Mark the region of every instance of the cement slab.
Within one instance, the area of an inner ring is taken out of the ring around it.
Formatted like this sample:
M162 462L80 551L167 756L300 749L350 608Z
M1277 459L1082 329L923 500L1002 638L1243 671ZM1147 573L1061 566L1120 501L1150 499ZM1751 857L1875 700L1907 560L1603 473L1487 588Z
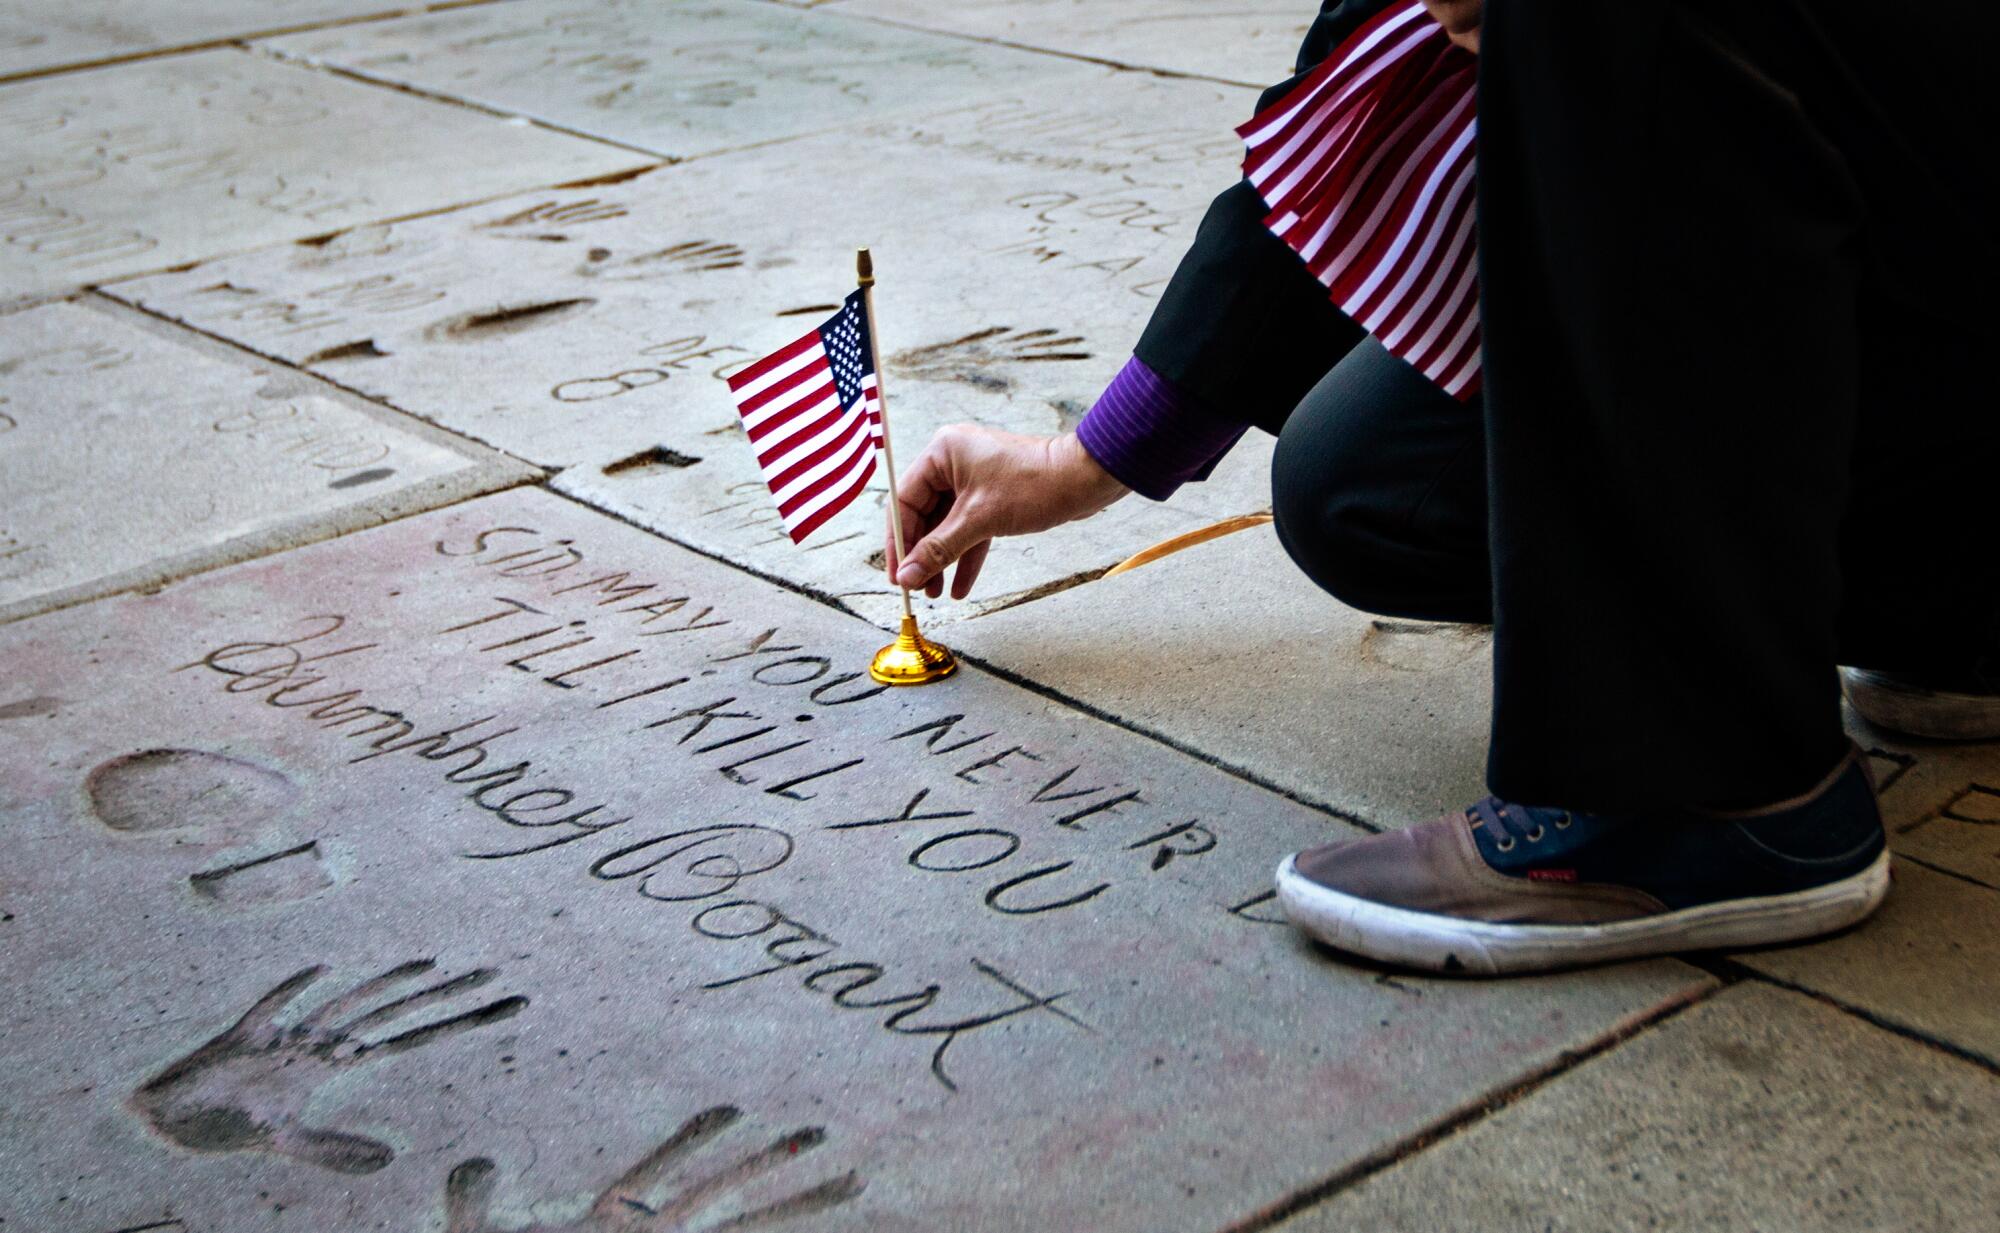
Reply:
M0 11L0 77L194 46L222 39L275 33L317 23L392 13L422 6L388 0L180 0L171 6L135 5L126 0L66 0L61 5L35 4L31 13L18 3Z
M1335 1230L1424 1233L1447 1229L1502 1233L1596 1233L1739 1230L1891 1230L1942 1233L1987 1226L2000 1202L2000 1182L1990 1164L2000 1150L2000 1082L1991 1073L1877 1029L1808 998L1752 984L1736 987L1582 1066L1470 1129L1404 1161L1278 1228L1287 1233L1331 1233Z
M1994 877L1994 827L2000 824L2000 811L1990 810L1991 786L2000 782L2000 747L1907 742L1873 729L1850 715L1850 732L1869 751L1897 864L1895 885L1884 909L1862 928L1818 944L1742 954L1735 957L1758 971L1835 999L1874 1016L2000 1064L2000 1005L1994 997L1992 975L2000 961L2000 893Z
M1267 525L1206 542L1122 575L1082 584L1055 596L962 623L951 631L957 647L981 660L1309 799L1384 827L1414 824L1482 797L1491 686L1490 632L1480 628L1375 618L1341 604L1305 579Z
M1891 734L1872 734L1879 772L1892 777L1883 795L1886 816L1897 852L1991 888L2000 889L2000 745L1899 744ZM1870 731L1857 722L1856 728L1866 734Z
M563 491L762 572L792 580L886 620L897 602L869 558L880 551L880 476L876 490L799 552L781 533L721 376L813 328L853 285L852 246L872 245L880 278L876 300L893 434L906 465L939 425L964 420L1031 434L1071 428L1124 361L1214 194L1233 180L1241 147L1229 129L1248 104L1247 90L1071 66L1091 87L1056 102L1008 96L662 169L622 184L544 193L346 235L318 248L283 247L119 285L113 293L271 355L314 368L400 407L564 473ZM940 605L940 620L1002 606L1102 570L1155 541L1268 504L1268 438L1254 432L1215 476L1160 507L1133 498L1100 519L996 550L975 605ZM853 177L857 151L897 175Z
M529 479L533 469L302 376L101 301L94 304L60 303L0 317L0 492L0 622L364 526Z
M1908 859L1896 864L1894 888L1883 908L1862 927L1820 943L1740 954L1734 957L1750 968L1837 1001L2000 1066L2000 998L1995 998L1994 975L2000 964L2000 891L1938 872Z
M1490 631L1475 627L1397 620L1359 613L1325 595L1304 577L1266 526L1212 540L1118 577L1092 581L1013 609L979 617L953 630L956 645L983 661L1323 805L1358 814L1374 824L1400 827L1483 795L1483 766L1491 688ZM1849 711L1848 732L1870 756L1894 850L1969 879L2000 887L2000 745L1917 743L1873 728ZM1277 681L1283 681L1285 705L1270 702Z
M0 127L9 135L0 162L0 299L43 294L270 243L320 235L355 224L478 200L534 185L570 182L647 164L644 156L291 65L240 49L216 50L0 85Z
M1150 565L953 627L952 643L976 659L1301 797L1376 826L1406 826L1482 797L1490 685L1490 636L1483 629L1372 618L1323 595L1295 569L1268 526L1214 540ZM1894 852L1903 858L1889 906L1860 929L1817 945L1737 955L1749 966L1984 1057L2000 1060L2000 1016L1990 976L2000 962L2000 750L1991 745L1912 744L1849 716L1850 732L1870 755Z
M1261 87L1288 79L1314 11L1310 5L1275 3L1221 6L1194 0L962 0L949 4L926 3L922 0L840 0L836 12L1133 66L1206 76Z
M541 120L678 159L786 138L904 110L933 109L993 91L1056 89L1074 66L1054 58L812 11L740 0L518 0L512 2L296 35L265 43L283 54ZM868 174L869 162L857 152L839 183Z
M1333 820L976 670L919 690L875 691L860 674L881 631L538 489L519 489L135 595L0 628L0 845L0 1036L0 1210L12 1228L97 1230L179 1222L190 1231L588 1229L753 1227L836 1231L1214 1228L1283 1197L1643 1015L1709 987L1704 975L1667 961L1561 978L1487 983L1392 979L1330 960L1264 918L1269 869L1280 852L1343 831Z

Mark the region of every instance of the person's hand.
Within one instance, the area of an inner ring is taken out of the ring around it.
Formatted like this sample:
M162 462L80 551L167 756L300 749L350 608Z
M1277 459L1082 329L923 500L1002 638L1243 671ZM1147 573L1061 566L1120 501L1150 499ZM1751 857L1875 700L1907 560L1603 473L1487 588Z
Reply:
M901 517L909 560L898 561L892 533L885 553L890 581L912 589L923 588L933 599L942 595L945 568L958 561L951 588L954 599L965 599L979 575L994 537L1035 533L1094 514L1130 491L1096 462L1072 433L1054 437L1030 437L963 423L941 429L900 480L893 516Z
M1432 17L1442 25L1453 43L1475 54L1479 52L1480 31L1482 18L1483 0L1424 0L1425 6Z

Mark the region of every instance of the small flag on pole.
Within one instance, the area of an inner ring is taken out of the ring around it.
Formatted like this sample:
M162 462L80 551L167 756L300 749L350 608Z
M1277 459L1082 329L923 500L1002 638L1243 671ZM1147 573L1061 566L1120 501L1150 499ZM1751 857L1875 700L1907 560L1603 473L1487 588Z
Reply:
M759 468L777 503L783 524L794 543L800 542L853 501L873 475L883 439L880 396L864 294L858 290L847 297L840 311L811 331L727 380L755 453Z
M807 334L727 379L764 479L773 494L788 534L797 544L856 499L873 474L879 453L892 496L886 511L897 563L907 556L900 506L895 502L896 474L873 326L874 267L868 248L857 250L856 273L859 288L847 297L840 311ZM877 652L869 667L871 679L887 685L920 685L952 676L958 662L950 650L925 638L918 629L908 587L900 587L902 612L897 640Z

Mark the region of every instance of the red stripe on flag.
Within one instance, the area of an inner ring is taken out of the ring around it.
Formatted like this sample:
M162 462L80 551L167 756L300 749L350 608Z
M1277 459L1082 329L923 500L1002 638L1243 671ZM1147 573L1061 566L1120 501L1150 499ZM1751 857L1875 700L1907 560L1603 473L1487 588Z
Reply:
M756 455L760 469L766 472L781 458L800 444L829 429L848 412L836 404L824 414L794 431L787 431L781 438L753 435L752 442L762 445L765 440L770 442ZM795 416L783 423L794 424L804 416Z
M769 449L795 434L798 422L808 416L825 413L821 409L838 404L834 384L829 381L819 387L802 392L786 404L775 409L754 426L745 429L749 438L760 450Z
M795 359L821 343L819 332L815 329L779 350L757 361L747 368L727 379L726 384L733 391L753 382L773 370Z
M851 438L852 446L818 478L778 503L778 512L788 518L812 502L812 498L834 486L864 454L874 454L874 442L864 435L859 438ZM775 483L771 492L779 490Z
M822 462L841 452L853 452L849 449L857 438L869 446L874 446L874 440L868 436L868 420L855 415L848 425L804 457L797 460L776 474L765 474L774 495L797 483L798 478ZM798 498L795 494L777 507L788 512Z
M875 458L871 456L859 476L843 492L789 532L794 543L801 542L811 533L842 510L858 496L874 473L876 466Z
M1246 142L1245 175L1267 202L1266 226L1299 254L1335 304L1438 385L1463 398L1480 387L1476 243L1473 235L1477 60L1454 46L1418 0L1403 0L1377 14L1286 96L1237 130Z
M775 401L790 401L789 395L803 385L830 377L830 366L823 353L820 357L764 389L743 398L738 404L739 412L747 419Z

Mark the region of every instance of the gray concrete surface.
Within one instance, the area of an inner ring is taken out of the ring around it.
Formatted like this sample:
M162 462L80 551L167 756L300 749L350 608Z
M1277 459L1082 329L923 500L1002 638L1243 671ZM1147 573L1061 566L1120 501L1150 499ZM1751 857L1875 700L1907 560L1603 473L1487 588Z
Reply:
M136 1223L143 1194L205 1232L339 1226L415 1229L465 1159L496 1160L506 1209L590 1191L706 1108L825 1128L826 1149L787 1171L787 1186L852 1172L858 1192L799 1223L814 1229L1211 1227L1288 1195L1711 981L1674 961L1519 983L1394 981L1323 959L1284 929L1231 909L1263 891L1275 854L1346 832L1337 822L969 668L939 688L890 692L854 678L882 639L876 628L542 492L520 489L168 587L0 630L11 695L46 700L0 755L9 828L5 1139L0 1194L30 1229L68 1212ZM336 1004L321 997L420 959L436 963ZM752 1204L751 1185L713 1202Z
M1938 1233L1987 1227L2000 1200L2000 1184L1989 1164L2000 1149L2000 1089L1985 1072L1917 1043L1887 1035L1803 996L1753 986L1731 990L1568 1074L1422 1154L1364 1181L1329 1205L1279 1227L1286 1233L1428 1233L1447 1228L1499 1233L1622 1233L1627 1230L1891 1230Z
M0 7L0 78L203 44L225 39L274 33L299 26L391 13L425 6L396 0L177 0L171 5L135 4L125 0L66 0L59 4L12 0Z
M965 622L951 635L968 654L1290 791L1378 826L1409 826L1482 797L1491 671L1490 634L1479 628L1377 618L1348 608L1306 581L1291 562L1270 525L1218 538L1121 575L1082 584L1053 597Z
M2000 1001L1992 988L2000 957L2000 891L1967 882L1907 860L1897 866L1895 887L1887 904L1865 927L1813 944L1748 953L1738 958L1753 969L1828 997L1867 1014L2000 1065Z
M1174 0L609 3L491 0L425 6L195 0L164 6L18 0L0 10L0 454L0 1156L0 1233L790 1233L794 1230L1745 1229L1983 1228L2000 1057L1993 979L2000 897L2000 749L1905 743L1860 724L1899 858L1897 890L1876 921L1810 946L1492 984L1397 977L1304 945L1271 913L1270 866L1297 845L1419 819L1478 794L1486 636L1359 615L1315 593L1260 530L1107 581L1091 579L1141 546L1267 505L1268 441L1252 434L1208 484L999 550L975 602L925 604L928 626L993 666L917 692L874 693L859 674L895 602L872 567L881 484L804 553L776 541L721 376L833 310L858 243L875 246L891 415L905 456L954 419L1043 434L1072 426L1127 353L1211 195L1235 176L1238 124L1312 6L1215 9Z
M852 121L935 107L941 98L990 91L1057 89L1072 67L1059 60L820 12L734 0L516 0L380 23L371 23L273 40L266 45L284 54L516 113L680 159L819 131ZM843 180L866 174L859 155Z
M1313 14L1313 8L1270 0L1255 4L1220 6L1198 0L963 0L945 5L918 0L836 0L832 11L1128 65L1205 76L1263 87L1291 77L1297 52Z
M61 303L0 317L0 486L0 622L364 526L529 479L538 473L519 462L342 393L287 367L263 363L111 303Z
M392 0L177 0L172 4L132 4L115 0L65 0L63 5L31 0L8 0L0 5L0 78L80 66L256 34L271 34L299 26L419 8L418 4L397 4Z
M562 467L559 489L705 550L836 597L877 620L893 621L895 595L867 563L880 549L878 492L799 551L780 533L721 376L797 336L833 310L851 279L853 247L871 245L878 261L877 307L892 425L908 456L940 425L965 420L1031 434L1068 429L1118 368L1215 191L1229 182L1241 152L1229 130L1249 91L1058 63L1075 92L1055 99L979 93L939 110L662 169L623 184L532 194L350 236L309 252L288 245L116 286L113 295L308 368L545 466ZM1268 504L1269 437L1253 433L1212 478L1167 506L1129 500L1098 519L996 549L978 600L936 608L942 621L999 608L1109 566L1155 541ZM858 147L896 174L853 176ZM679 466L632 462L654 446L670 449Z
M0 94L0 128L9 134L0 172L0 300L44 294L272 242L318 236L358 223L474 201L533 185L582 179L648 164L648 157L518 125L472 110L447 108L232 48L8 83Z

